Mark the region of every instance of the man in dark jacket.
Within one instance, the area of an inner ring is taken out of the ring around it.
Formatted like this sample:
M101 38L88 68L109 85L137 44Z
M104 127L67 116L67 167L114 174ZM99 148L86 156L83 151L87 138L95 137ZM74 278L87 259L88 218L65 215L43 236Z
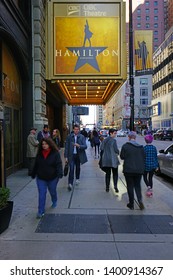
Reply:
M77 185L81 182L79 181L80 177L80 164L85 164L83 163L87 162L87 157L85 151L85 149L87 149L86 141L85 137L81 134L80 133L79 126L76 124L75 123L73 130L73 132L69 135L67 137L65 145L65 149L64 153L65 161L68 162L70 168L68 180L68 190L71 191L73 186L74 176L74 169L76 166L76 185Z
M129 141L123 145L121 150L120 157L124 161L123 168L123 172L126 180L128 196L129 196L129 202L126 206L132 210L134 209L134 189L136 194L140 209L143 210L144 206L142 201L141 184L141 180L143 173L144 175L145 163L145 155L143 146L137 143L136 140L136 132L132 131L128 134Z
M50 137L50 134L49 129L47 124L45 124L42 131L39 131L38 135L37 136L37 140L40 142L42 138L46 138Z

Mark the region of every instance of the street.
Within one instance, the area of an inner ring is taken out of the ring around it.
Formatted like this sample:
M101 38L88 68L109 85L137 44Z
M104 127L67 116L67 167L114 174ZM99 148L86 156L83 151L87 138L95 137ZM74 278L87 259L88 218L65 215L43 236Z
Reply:
M158 151L162 149L164 149L169 146L172 142L173 141L165 140L166 141L158 140L154 140L153 143L154 146L156 146L157 150ZM172 180L171 178L166 176L167 175L160 175L162 176L157 176L157 179L171 189L173 189ZM117 142L118 148L121 149L122 145L126 142L128 141L128 137L118 137L116 138ZM144 145L146 144L143 136L139 135L138 136L136 141L141 144Z

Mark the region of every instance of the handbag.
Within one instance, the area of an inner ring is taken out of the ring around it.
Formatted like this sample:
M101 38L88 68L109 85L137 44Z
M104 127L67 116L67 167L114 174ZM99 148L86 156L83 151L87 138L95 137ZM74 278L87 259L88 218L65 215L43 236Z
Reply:
M67 176L69 168L69 167L68 163L65 163L64 170L64 176Z
M101 170L105 172L106 172L106 167L103 167L102 165L102 161L103 149L100 153L100 158L98 163Z

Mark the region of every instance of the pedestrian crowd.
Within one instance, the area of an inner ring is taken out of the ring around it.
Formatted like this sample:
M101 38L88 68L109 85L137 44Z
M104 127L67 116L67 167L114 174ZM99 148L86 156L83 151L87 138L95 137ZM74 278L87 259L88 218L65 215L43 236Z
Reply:
M38 209L37 218L41 218L45 212L46 195L48 189L52 202L51 208L56 208L58 199L57 196L57 185L60 179L68 174L68 191L72 191L74 184L79 185L80 181L81 165L86 163L88 161L86 153L87 145L86 139L88 139L92 148L94 149L94 157L99 159L99 166L105 173L105 189L108 193L110 189L111 175L112 173L114 191L119 194L118 183L118 168L120 164L120 158L123 162L123 172L126 183L129 202L127 203L127 207L132 210L134 209L134 195L136 195L139 207L142 211L145 208L142 200L141 183L142 176L147 189L145 194L149 197L152 197L153 193L153 177L154 173L158 168L157 151L156 147L152 144L153 137L150 133L144 137L146 144L145 146L139 144L136 140L136 132L132 131L128 132L128 140L122 147L120 152L118 148L116 138L117 130L113 128L109 129L109 134L107 138L100 137L96 127L88 133L84 128L81 132L79 125L75 124L72 130L66 138L64 152L64 166L60 155L61 139L60 131L55 129L50 133L48 125L44 125L43 130L38 133L37 138L36 135L37 128L32 127L28 136L27 141L28 175L36 179L36 182L38 190Z

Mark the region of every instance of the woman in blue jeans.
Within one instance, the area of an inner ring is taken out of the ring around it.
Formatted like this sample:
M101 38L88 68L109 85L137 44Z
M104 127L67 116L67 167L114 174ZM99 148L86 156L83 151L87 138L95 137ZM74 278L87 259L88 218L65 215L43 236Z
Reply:
M45 210L46 197L47 191L47 188L49 192L51 197L52 203L51 207L54 208L57 206L57 192L56 188L59 180L63 175L63 171L61 158L58 149L55 144L51 138L43 138L40 143L39 146L38 153L36 159L34 168L32 172L32 178L36 177L36 181L38 189L39 198L38 199L38 211L37 218L41 218L44 214Z

